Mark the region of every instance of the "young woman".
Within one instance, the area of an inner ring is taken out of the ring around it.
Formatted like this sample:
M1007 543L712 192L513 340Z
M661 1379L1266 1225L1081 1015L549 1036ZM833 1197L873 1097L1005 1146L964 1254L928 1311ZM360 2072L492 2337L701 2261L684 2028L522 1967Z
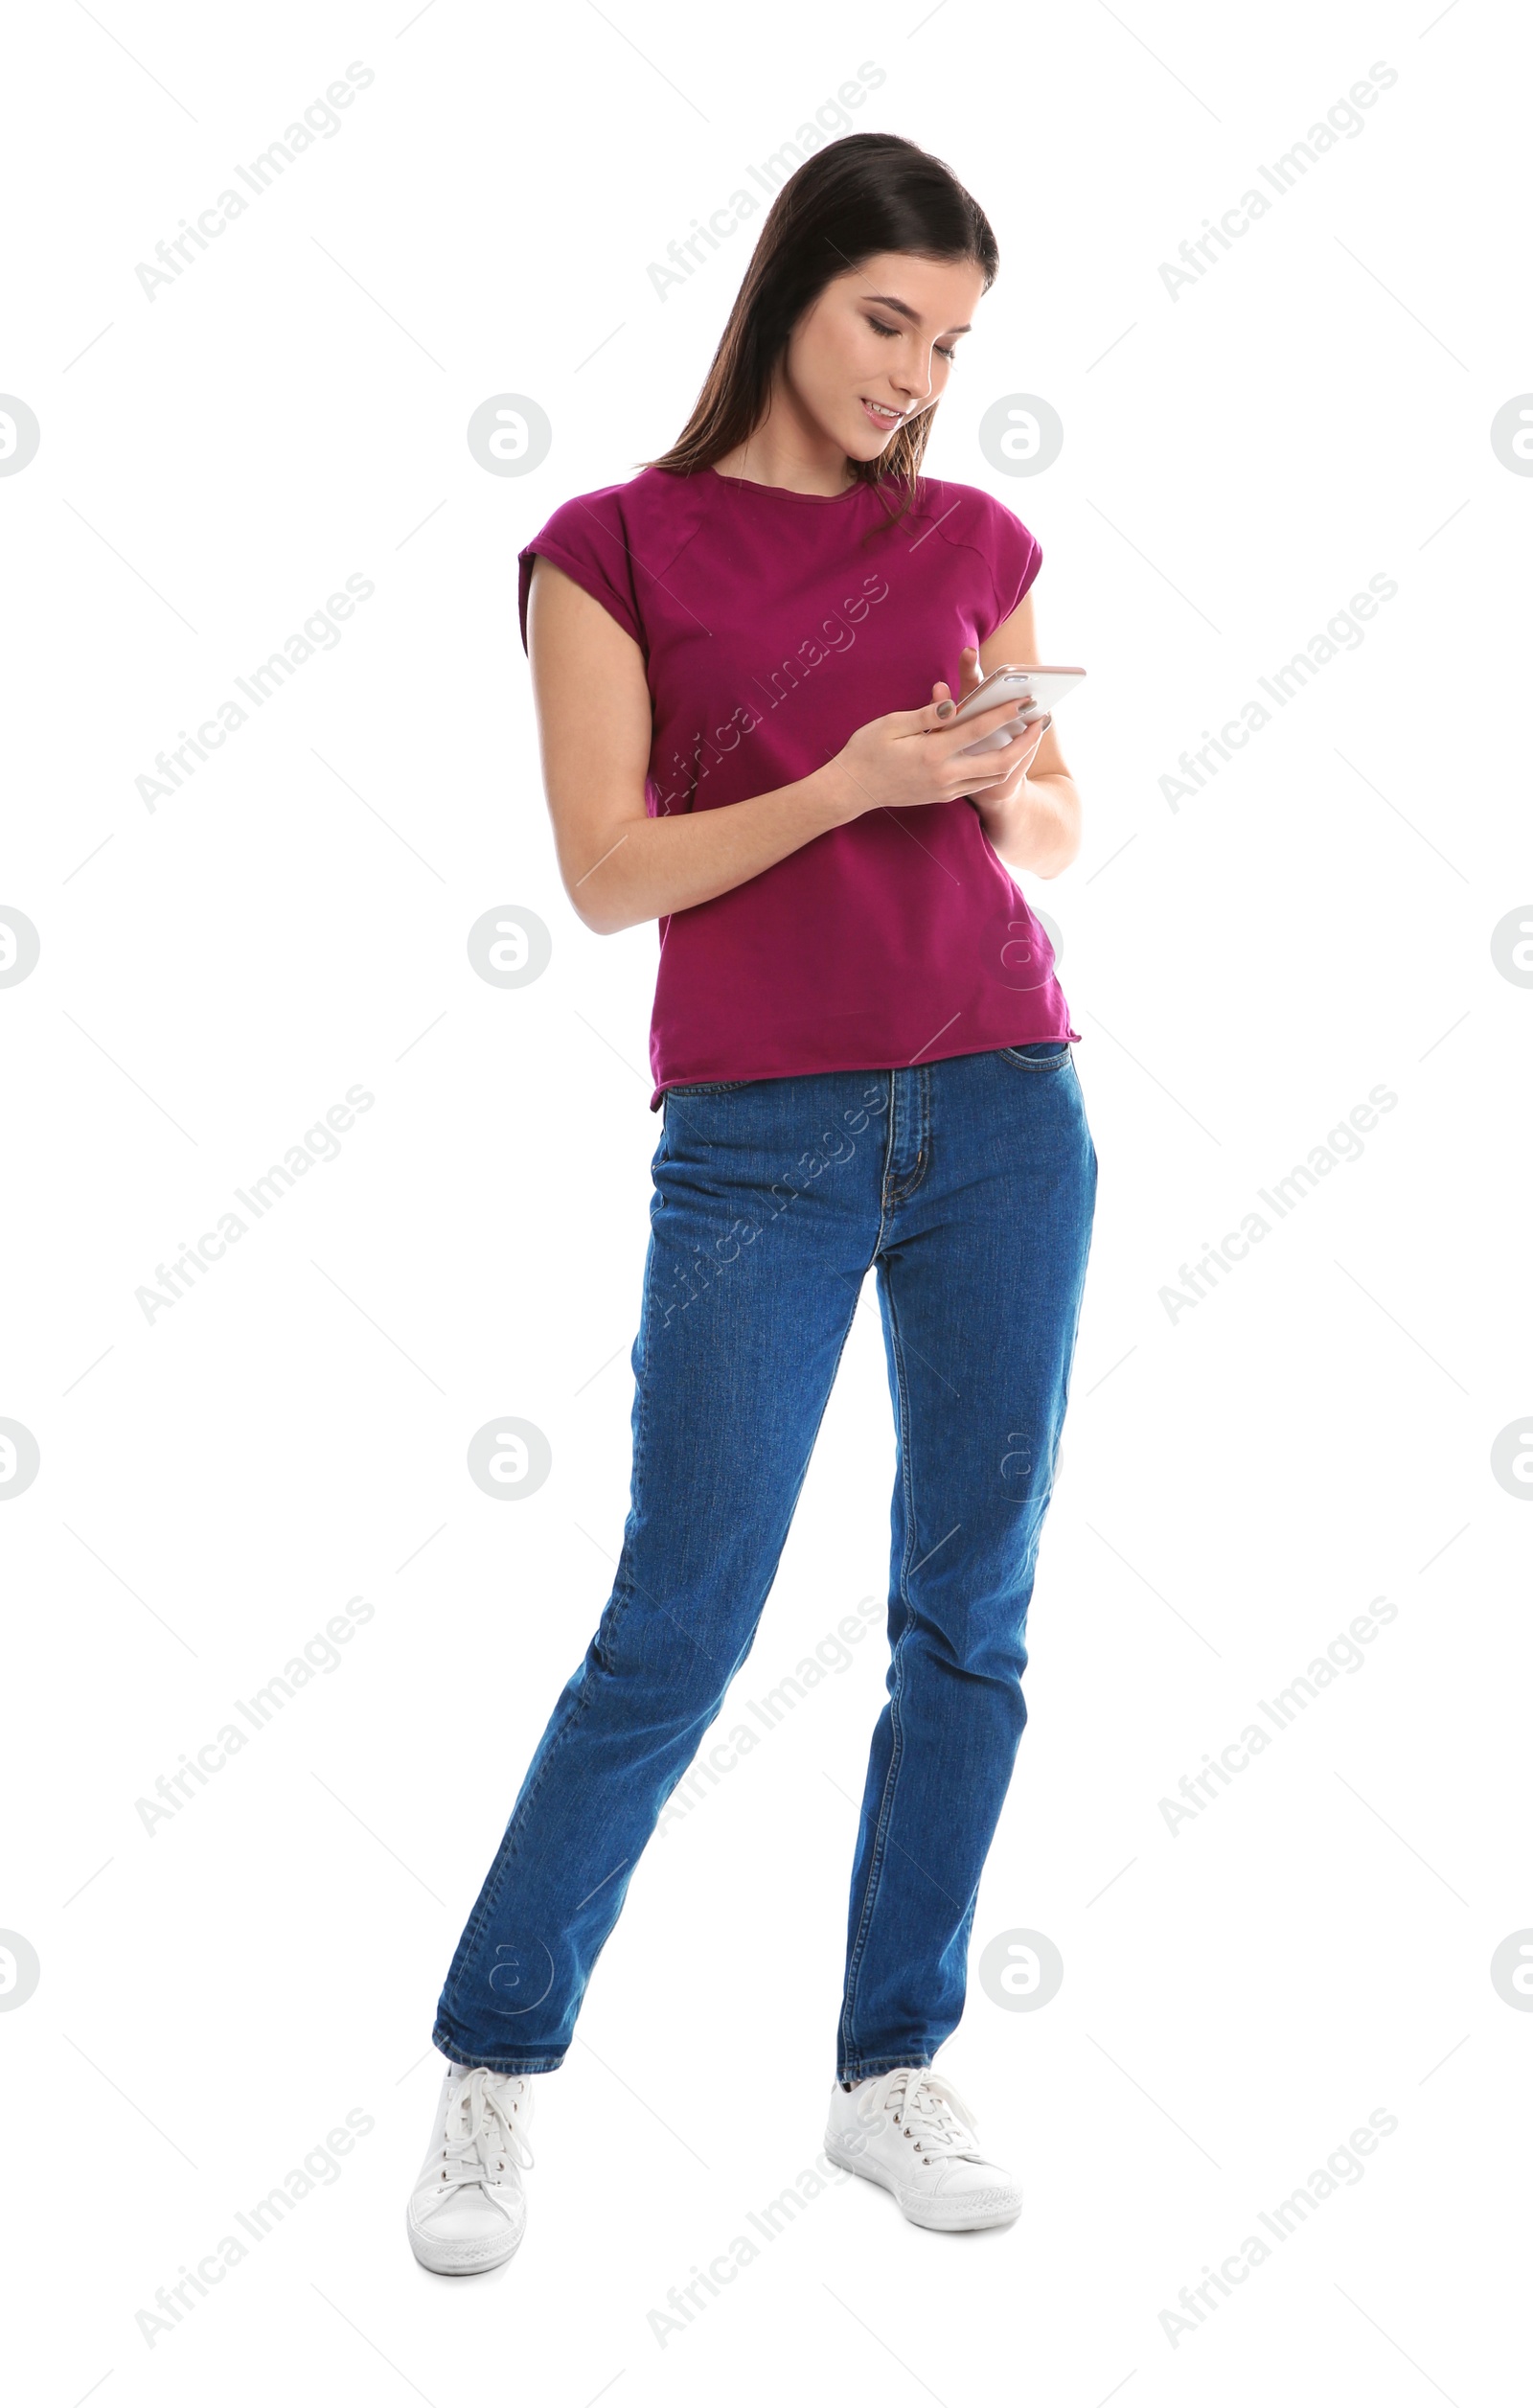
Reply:
M932 414L999 257L988 219L944 164L896 136L858 134L812 156L777 194L691 421L674 448L628 481L568 500L520 555L521 602L560 872L580 919L602 934L658 919L661 950L650 1051L660 1131L634 1374L631 1502L615 1583L584 1657L558 1699L446 1976L432 2039L448 2063L407 2227L419 2261L445 2274L498 2265L520 2242L532 2076L557 2069L637 1860L753 1643L867 1271L876 1271L896 1428L886 1700L874 1730L855 1860L827 2154L892 2190L909 2219L949 2231L1010 2221L1021 2194L978 2147L971 2115L931 2060L961 2016L974 1897L1023 1729L1024 1626L1068 1390L1098 1171L1050 946L1010 874L1058 875L1078 852L1079 800L1047 722L968 760L962 748L1014 717L1008 704L954 730L955 700L995 664L1039 661L1031 598L1040 544L983 490L919 476Z

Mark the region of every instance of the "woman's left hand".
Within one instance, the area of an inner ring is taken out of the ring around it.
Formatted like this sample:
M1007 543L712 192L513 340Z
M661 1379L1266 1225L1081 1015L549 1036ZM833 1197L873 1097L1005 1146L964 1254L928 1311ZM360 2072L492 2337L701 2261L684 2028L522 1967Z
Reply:
M1038 722L1018 733L1003 750L974 756L973 798L987 805L1009 803L1018 794L1046 729L1051 723L1051 714L1045 713ZM960 690L955 709L983 682L976 648L964 647L960 660ZM931 692L934 703L952 699L950 690L945 681L936 681Z

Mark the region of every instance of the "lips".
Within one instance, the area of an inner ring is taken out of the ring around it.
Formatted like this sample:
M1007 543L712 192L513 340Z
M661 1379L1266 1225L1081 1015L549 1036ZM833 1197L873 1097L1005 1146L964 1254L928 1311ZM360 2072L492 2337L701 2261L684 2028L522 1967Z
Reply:
M872 401L866 397L859 397L864 407L882 424L892 426L900 424L905 413Z

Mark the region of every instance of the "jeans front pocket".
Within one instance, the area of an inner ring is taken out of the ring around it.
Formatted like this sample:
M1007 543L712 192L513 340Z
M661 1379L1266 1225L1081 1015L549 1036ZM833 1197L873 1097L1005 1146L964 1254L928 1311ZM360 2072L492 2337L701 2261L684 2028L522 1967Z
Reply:
M1024 1045L997 1049L1000 1058L1015 1067L1026 1071L1056 1071L1071 1061L1071 1045L1068 1040L1049 1040Z

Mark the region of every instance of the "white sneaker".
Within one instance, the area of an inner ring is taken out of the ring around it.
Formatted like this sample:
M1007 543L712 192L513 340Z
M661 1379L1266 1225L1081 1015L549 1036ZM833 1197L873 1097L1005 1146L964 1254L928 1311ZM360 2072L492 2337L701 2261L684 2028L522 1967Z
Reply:
M834 2090L824 2149L833 2162L891 2190L906 2219L928 2229L950 2231L981 2229L1012 2222L1022 2209L1022 2190L1004 2170L983 2157L972 2129L972 2118L947 2077L929 2069L903 2068L859 2081L848 2091L838 2081Z
M465 2274L488 2270L508 2261L522 2240L527 2212L520 2172L535 2161L524 2137L534 2112L530 2078L448 2063L444 2078L430 2145L407 2206L407 2229L414 2256L423 2266L438 2274Z

